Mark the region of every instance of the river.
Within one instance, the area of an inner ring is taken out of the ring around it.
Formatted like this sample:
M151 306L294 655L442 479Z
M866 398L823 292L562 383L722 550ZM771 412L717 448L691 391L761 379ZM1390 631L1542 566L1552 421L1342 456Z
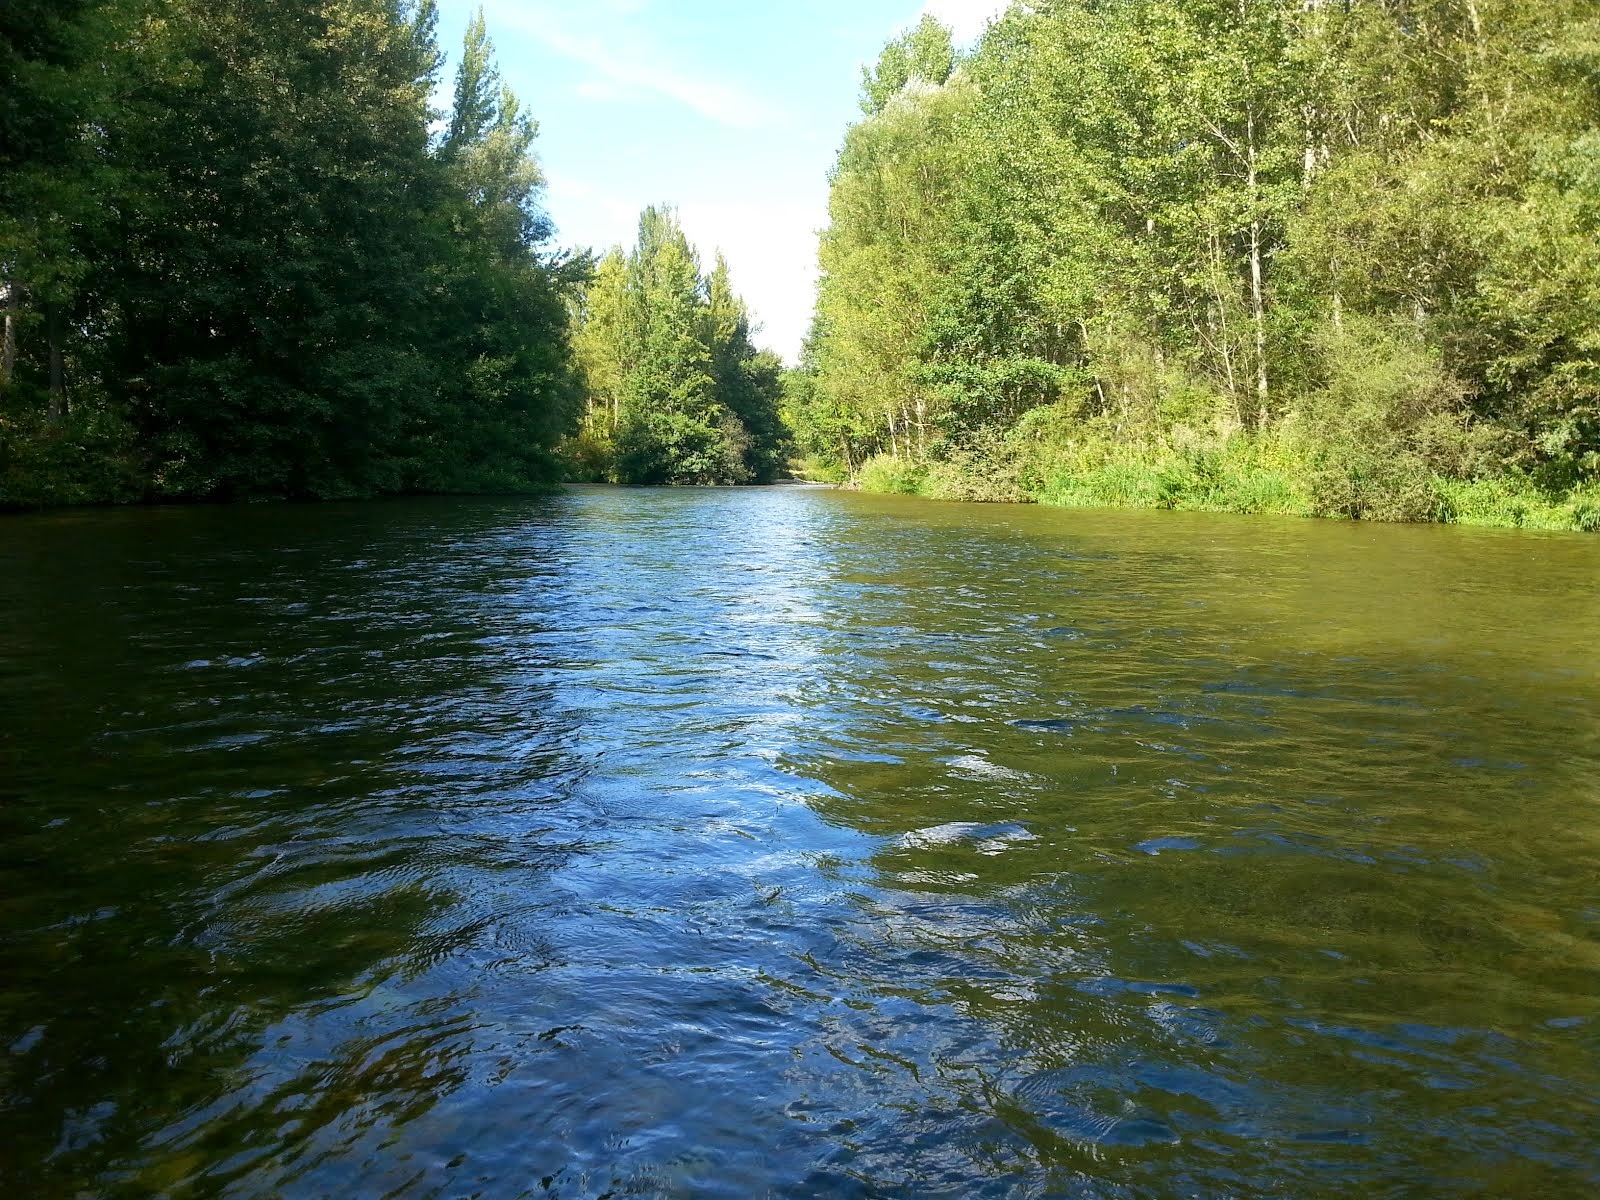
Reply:
M1594 1196L1600 1175L1600 537L1211 516L967 506L797 488L713 491L582 489L551 499L55 513L0 524L0 1192L25 1197L1085 1197Z

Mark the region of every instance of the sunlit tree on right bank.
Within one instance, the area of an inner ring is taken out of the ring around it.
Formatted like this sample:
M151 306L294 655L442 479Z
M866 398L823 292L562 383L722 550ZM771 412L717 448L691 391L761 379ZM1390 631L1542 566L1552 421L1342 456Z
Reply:
M1600 157L1600 16L1583 0L1426 0L1411 4L1285 0L1058 0L1010 8L964 56L930 20L890 43L863 79L862 118L848 133L834 173L815 325L794 407L798 443L821 465L877 486L958 496L1585 527L1600 524Z

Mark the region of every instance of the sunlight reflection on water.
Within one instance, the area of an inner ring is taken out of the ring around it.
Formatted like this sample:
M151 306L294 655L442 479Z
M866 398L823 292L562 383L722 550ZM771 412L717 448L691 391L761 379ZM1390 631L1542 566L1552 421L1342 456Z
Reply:
M1067 512L932 504L788 489L666 492L583 489L554 500L68 514L8 521L0 548L0 792L3 796L0 1179L12 1195L781 1196L1592 1195L1600 1180L1592 1128L1600 1099L1600 828L1594 820L1600 771L1600 539L1162 514Z

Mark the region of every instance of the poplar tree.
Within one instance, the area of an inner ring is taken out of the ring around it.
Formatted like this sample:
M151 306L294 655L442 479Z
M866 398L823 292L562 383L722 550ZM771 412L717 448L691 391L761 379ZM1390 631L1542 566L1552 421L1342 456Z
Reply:
M733 290L727 262L719 255L710 277L702 277L695 253L670 209L648 208L641 216L637 243L627 255L617 250L603 258L576 308L579 327L574 339L588 400L584 436L568 449L580 472L631 484L727 484L771 481L780 473L787 454L787 433L780 414L783 371L777 356L755 350L748 308Z
M1600 526L1600 337L1596 324L1600 23L1587 0L1351 0L1337 5L1286 0L1055 0L1012 7L953 68L927 22L889 44L863 81L862 119L848 131L833 175L813 338L790 398L800 440L828 468L855 472L879 454L897 460L896 481L989 472L1005 495L1052 494L1405 519L1479 519L1514 521L1541 505L1553 522Z

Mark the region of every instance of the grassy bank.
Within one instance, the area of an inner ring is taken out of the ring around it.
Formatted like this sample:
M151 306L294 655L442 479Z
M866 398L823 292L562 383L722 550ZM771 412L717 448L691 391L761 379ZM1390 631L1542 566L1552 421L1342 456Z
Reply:
M1254 434L1241 431L1205 436L1182 428L1157 438L1128 441L1111 429L1078 426L1070 437L1035 423L975 447L946 450L922 463L882 454L863 463L853 482L864 491L972 501L1036 503L1064 507L1115 507L1267 514L1382 521L1453 523L1474 526L1600 532L1600 481L1565 485L1512 471L1450 474L1439 472L1434 456L1375 443L1367 446L1332 446L1297 437L1293 429Z

